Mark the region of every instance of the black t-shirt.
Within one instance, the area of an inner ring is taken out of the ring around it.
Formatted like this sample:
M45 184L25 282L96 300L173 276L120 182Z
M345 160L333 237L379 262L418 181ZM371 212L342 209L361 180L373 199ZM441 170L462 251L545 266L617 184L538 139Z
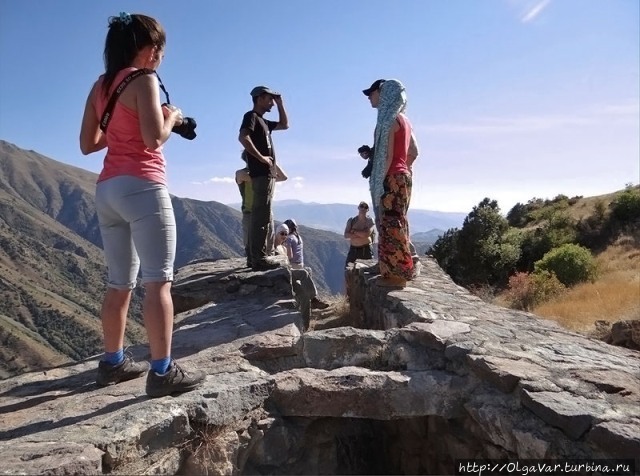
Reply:
M249 136L258 151L263 155L272 157L275 165L275 152L271 138L271 132L274 130L278 123L270 120L266 120L252 109L244 115L240 129L249 131ZM272 168L247 152L249 172L251 177L264 176L271 176L275 177L275 167Z

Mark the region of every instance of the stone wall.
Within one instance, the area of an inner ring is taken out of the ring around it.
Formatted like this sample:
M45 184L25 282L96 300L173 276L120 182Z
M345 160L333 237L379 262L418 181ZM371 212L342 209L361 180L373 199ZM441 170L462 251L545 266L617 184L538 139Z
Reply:
M640 363L638 352L613 346L572 333L533 315L488 305L454 284L433 261L423 260L423 273L404 290L385 290L375 285L375 268L362 265L346 273L351 309L346 326L302 332L306 324L292 291L291 274L286 268L260 273L248 271L240 260L193 263L178 271L174 294L179 313L174 334L174 355L186 364L209 371L204 387L181 396L150 399L144 394L144 378L105 388L97 388L94 383L97 359L0 381L0 474L445 474L453 472L456 458L637 458L640 453ZM138 358L146 358L148 350L145 346L129 349Z

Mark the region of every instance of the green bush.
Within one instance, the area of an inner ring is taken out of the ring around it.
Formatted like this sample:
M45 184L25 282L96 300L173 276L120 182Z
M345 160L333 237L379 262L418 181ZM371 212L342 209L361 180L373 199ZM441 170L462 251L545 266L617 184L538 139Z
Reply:
M612 217L622 222L634 220L640 218L640 190L631 188L629 188L615 198L610 205L611 209Z
M534 296L535 306L561 294L566 290L566 286L561 282L553 272L545 271L539 271L531 274Z
M548 271L554 273L559 281L566 286L572 286L578 283L595 279L596 273L596 267L594 259L591 253L588 249L578 245L569 243L551 250L543 256L543 258L534 264L534 272L539 273L539 272Z

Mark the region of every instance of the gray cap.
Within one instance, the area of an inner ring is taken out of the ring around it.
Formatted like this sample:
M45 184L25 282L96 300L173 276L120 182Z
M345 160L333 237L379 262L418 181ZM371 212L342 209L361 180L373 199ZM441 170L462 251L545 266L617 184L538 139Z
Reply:
M263 94L269 94L273 96L281 96L281 94L265 86L256 86L251 90L250 95L253 97L257 97Z

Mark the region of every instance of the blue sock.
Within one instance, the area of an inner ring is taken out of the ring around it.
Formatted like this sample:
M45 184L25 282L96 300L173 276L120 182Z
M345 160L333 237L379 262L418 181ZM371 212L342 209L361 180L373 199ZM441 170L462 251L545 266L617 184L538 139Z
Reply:
M102 360L107 363L111 365L117 365L121 363L124 359L124 352L122 348L115 352L105 352Z
M151 370L158 374L165 374L169 367L171 361L171 357L169 356L162 359L152 360L151 363Z

